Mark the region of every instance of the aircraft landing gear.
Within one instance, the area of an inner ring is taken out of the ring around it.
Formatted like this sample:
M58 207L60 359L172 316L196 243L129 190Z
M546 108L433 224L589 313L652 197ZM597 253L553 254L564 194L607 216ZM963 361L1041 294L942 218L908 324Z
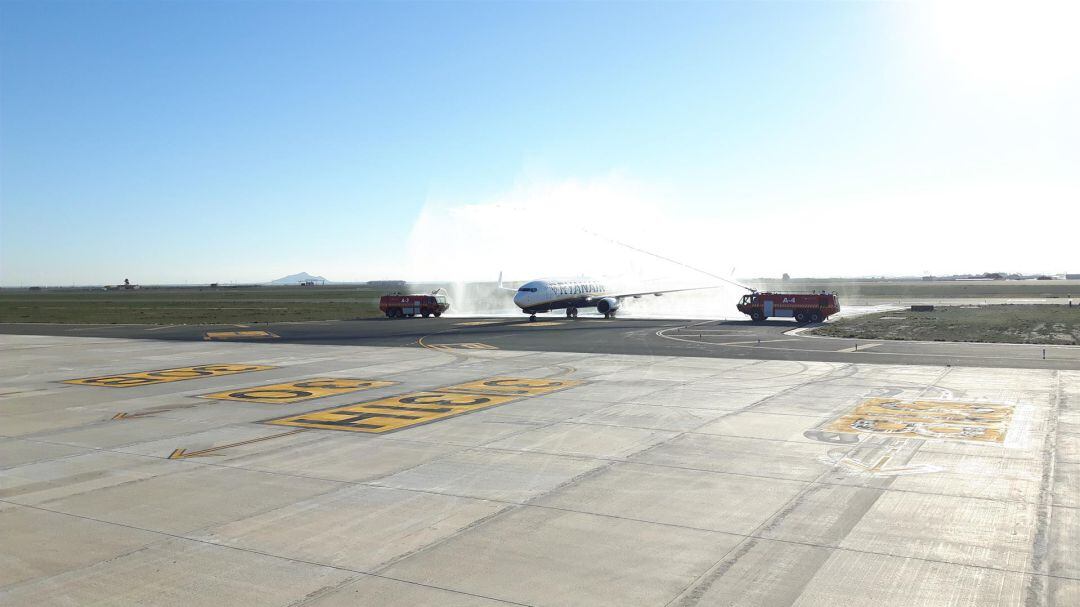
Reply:
M610 319L614 317L614 312L608 312L604 314L605 319Z
M578 312L577 308L569 307L566 310L566 319L576 319L578 316Z
M529 318L529 322L535 322L536 320L536 316L535 314L531 314Z

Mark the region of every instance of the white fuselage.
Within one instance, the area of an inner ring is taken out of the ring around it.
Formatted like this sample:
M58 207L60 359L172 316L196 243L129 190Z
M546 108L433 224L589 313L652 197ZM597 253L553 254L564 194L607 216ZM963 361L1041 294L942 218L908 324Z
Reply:
M607 290L600 281L585 279L575 279L573 280L536 280L528 282L518 288L514 296L514 303L524 311L529 312L557 309L595 306L597 301L605 297Z

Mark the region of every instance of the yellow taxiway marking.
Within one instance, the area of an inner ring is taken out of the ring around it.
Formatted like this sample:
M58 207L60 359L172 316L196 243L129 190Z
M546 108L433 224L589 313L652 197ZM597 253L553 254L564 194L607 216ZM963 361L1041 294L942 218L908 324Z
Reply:
M471 343L455 343L433 344L425 344L427 348L434 349L446 350L459 349L486 350L497 350L497 347L482 343L469 342Z
M565 321L540 321L530 322L526 321L526 322L517 323L512 326L527 326L532 327L551 326L555 326L565 324Z
M825 428L830 431L844 433L865 433L907 438L930 438L982 442L1003 442L1013 411L1012 405L990 403L932 400L907 400L892 398L870 398L863 401L848 413L837 418Z
M306 428L341 430L369 433L384 433L489 408L533 396L537 396L572 387L584 383L579 380L560 380L525 378L498 377L413 393L264 421L268 424Z
M246 330L244 331L228 331L206 332L204 335L204 340L220 340L243 339L271 339L280 338L276 334L263 330Z
M254 443L299 433L304 431L304 429L298 429L282 433L219 446L201 450L188 452L186 449L175 449L168 457L168 459L176 459L214 455L219 451L225 449Z
M298 415L267 421L268 424L371 433L382 433L458 415L507 403L519 397L437 392L419 392Z
M188 404L179 404L164 406L154 407L130 413L128 412L120 412L116 414L110 419L114 421L120 421L152 416L157 414L164 413L179 409L184 409L197 406L197 403L192 403Z
M215 365L203 365L160 370L128 373L68 380L62 383L81 385L87 385L122 388L187 380L200 378L274 369L274 366L233 364L219 364Z
M397 382L344 378L314 378L302 380L240 389L203 395L199 398L261 403L291 403L358 391L391 386Z
M836 352L856 352L865 350L881 345L880 343L868 343L866 344L858 344L852 347L839 350Z
M455 323L456 326L478 326L496 324L506 322L502 320L484 320L482 321L471 321L465 322Z
M152 412L142 412L132 413L122 412L118 413L111 418L111 420L120 420L138 418L148 416L162 411L154 411Z
M563 380L501 377L487 379L455 385L439 389L440 391L469 393L470 394L487 394L525 396L537 396L576 386L581 384L581 380Z

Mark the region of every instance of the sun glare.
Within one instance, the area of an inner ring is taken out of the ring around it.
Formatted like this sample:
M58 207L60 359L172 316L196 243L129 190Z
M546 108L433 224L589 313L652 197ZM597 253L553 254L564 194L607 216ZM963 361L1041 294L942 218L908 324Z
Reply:
M1056 88L1080 75L1080 39L1075 32L1080 19L1080 3L1056 1L1013 2L956 0L939 2L926 5L938 51L942 59L954 65L960 76L1007 88L1014 88L1022 92L1043 91Z

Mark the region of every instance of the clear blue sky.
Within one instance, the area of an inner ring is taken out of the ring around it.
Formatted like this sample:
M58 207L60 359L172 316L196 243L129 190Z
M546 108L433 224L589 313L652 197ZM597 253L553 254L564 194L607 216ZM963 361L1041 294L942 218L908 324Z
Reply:
M847 262L834 259L789 264L811 274L904 273L989 270L1064 271L1069 248L1032 249L1046 238L1018 240L1014 257L1003 256L1000 240L1020 217L1060 226L1076 220L1079 102L1073 43L1054 27L1060 16L938 14L922 5L874 3L632 3L3 2L0 10L0 285L116 283L126 276L142 283L260 281L303 270L340 280L393 277L425 204L466 205L500 200L523 184L602 181L615 174L647 190L669 219L766 231L785 219L861 246L887 241L893 252ZM914 245L889 219L908 210L938 221L915 239L948 234L939 255L908 259L894 248ZM747 274L779 273L793 259L768 255L738 262ZM795 248L811 246L789 227L780 228ZM691 250L660 242L639 244L694 255ZM1010 42L1023 47L1006 55L997 49ZM735 239L735 257L753 242ZM832 203L833 217L815 210Z

